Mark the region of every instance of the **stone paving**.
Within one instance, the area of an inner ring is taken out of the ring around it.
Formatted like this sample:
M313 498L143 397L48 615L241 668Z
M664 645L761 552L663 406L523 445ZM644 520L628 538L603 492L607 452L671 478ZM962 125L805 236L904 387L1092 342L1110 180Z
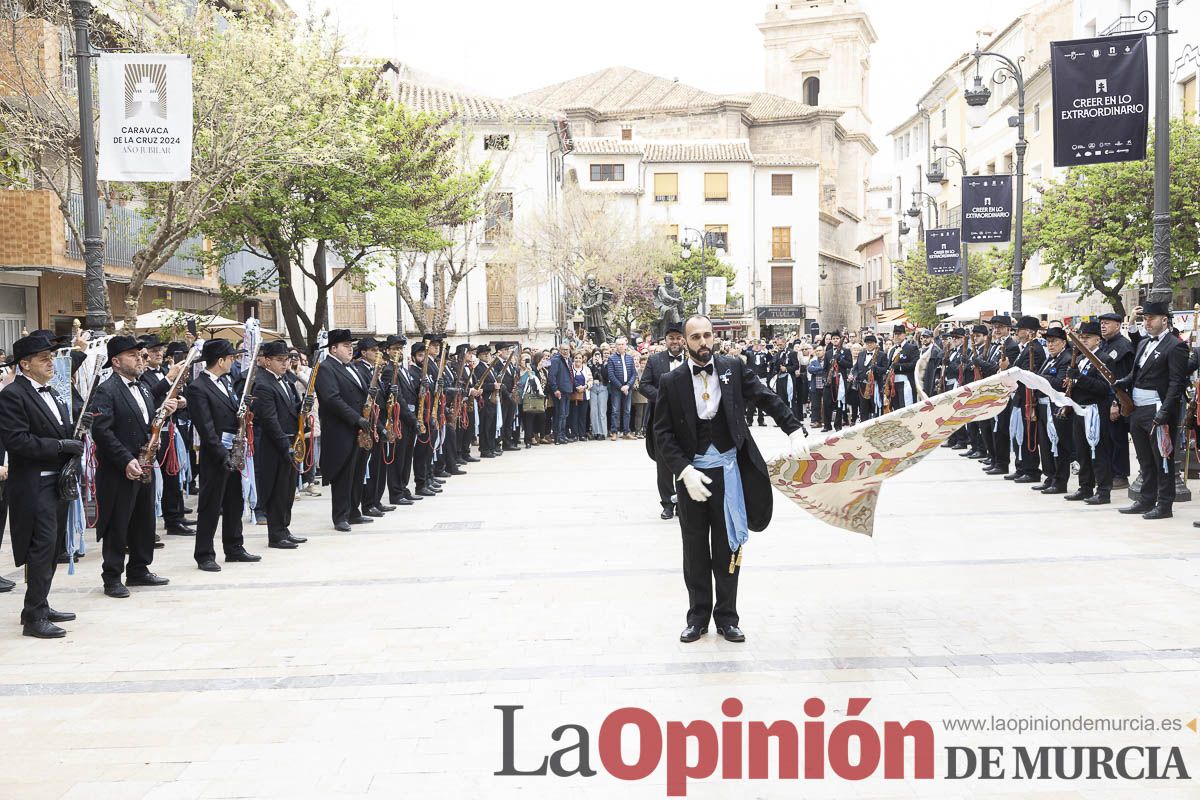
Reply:
M804 722L806 698L824 699L826 734L845 719L848 697L872 698L862 717L881 731L884 721L929 720L937 740L936 780L884 780L882 767L866 780L779 780L772 757L772 780L693 780L687 797L1199 797L1193 781L946 780L946 746L1130 745L1179 747L1190 774L1200 771L1200 736L1193 732L949 733L941 720L962 717L1123 717L1191 720L1200 714L1200 532L1192 528L1200 503L1180 505L1174 521L1131 521L1109 508L1083 508L992 478L943 449L884 487L874 539L819 524L776 494L775 522L747 546L739 602L747 643L729 644L711 634L692 646L677 642L686 606L677 523L659 521L651 466L640 441L537 448L479 464L448 483L445 493L345 535L331 531L327 498L298 500L294 530L311 538L299 551L267 550L264 527L249 528L248 547L265 556L259 564L230 564L215 576L194 569L190 539L168 536L154 566L172 585L110 600L100 591L98 547L70 578L60 570L51 604L79 614L64 641L21 638L17 622L22 587L0 598L8 632L0 635L0 797L6 800L136 798L548 797L557 798L666 797L665 767L638 781L617 781L602 768L596 747L602 721L626 705L648 709L659 721L725 720L720 702L734 696L746 704L741 720ZM527 771L574 738L551 740L553 728L573 722L589 730L592 777L503 777L500 705L516 705L515 767ZM768 453L786 444L777 428L753 429Z

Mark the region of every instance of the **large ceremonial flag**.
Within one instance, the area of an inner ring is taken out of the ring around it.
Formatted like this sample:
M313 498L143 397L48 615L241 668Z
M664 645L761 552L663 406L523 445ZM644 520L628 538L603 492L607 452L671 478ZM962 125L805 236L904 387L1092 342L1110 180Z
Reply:
M1083 413L1083 409L1051 387L1044 377L1024 370L1012 368L989 378L963 386L843 430L810 447L808 454L782 456L767 463L772 483L792 501L822 521L847 530L871 535L880 488L883 480L914 466L965 424L990 419L1002 411L1020 382L1049 396L1055 405L1068 405Z

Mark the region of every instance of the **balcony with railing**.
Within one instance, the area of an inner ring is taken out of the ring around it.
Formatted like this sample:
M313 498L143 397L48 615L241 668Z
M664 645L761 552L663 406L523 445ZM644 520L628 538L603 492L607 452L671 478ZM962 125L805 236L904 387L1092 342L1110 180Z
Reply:
M111 212L113 216L107 228L104 245L104 264L129 268L133 267L133 256L145 245L153 230L154 219L137 209L126 206L113 206ZM193 236L185 240L175 253L156 273L160 275L201 279L205 277L204 267L199 259L199 254L204 248L203 237ZM66 231L66 251L69 258L83 260L83 251L64 220ZM73 195L69 204L71 217L77 220L83 220L83 199L81 195ZM102 206L100 210L102 229L109 210Z

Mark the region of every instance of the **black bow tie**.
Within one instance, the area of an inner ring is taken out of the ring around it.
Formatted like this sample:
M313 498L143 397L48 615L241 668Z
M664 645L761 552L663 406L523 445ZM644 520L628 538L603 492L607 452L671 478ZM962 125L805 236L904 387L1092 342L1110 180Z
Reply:
M44 386L38 388L38 392L43 393L48 393L57 398L57 395L54 390L52 386Z
M132 389L133 388L137 388L139 384L138 383L137 381L129 381L131 382L127 382L127 386Z
M714 372L714 368L711 362L703 366L692 365L693 375L699 375L702 373L707 373L711 376Z

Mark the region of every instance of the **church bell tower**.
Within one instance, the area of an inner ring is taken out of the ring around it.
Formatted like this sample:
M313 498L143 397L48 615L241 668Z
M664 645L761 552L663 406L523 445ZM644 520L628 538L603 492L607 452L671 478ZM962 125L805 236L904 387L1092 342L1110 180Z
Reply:
M771 0L764 21L758 25L765 39L765 90L806 104L845 111L840 123L849 131L869 134L871 126L868 91L871 45L877 41L876 33L858 0Z

